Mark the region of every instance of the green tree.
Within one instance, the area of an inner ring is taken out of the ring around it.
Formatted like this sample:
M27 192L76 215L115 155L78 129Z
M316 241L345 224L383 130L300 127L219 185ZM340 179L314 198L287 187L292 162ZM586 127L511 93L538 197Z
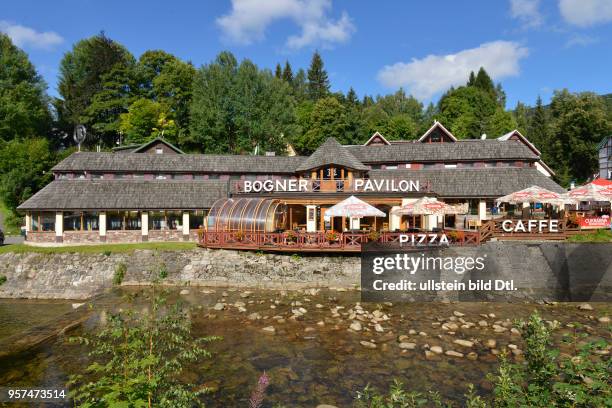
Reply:
M135 69L138 82L138 93L143 97L153 99L157 99L157 93L154 89L154 82L158 76L160 76L166 65L178 61L176 57L162 50L147 50L139 58Z
M535 144L535 140L532 140L532 136L528 133L529 131L529 120L528 109L524 103L518 101L516 106L513 112L513 115L517 125L517 129L524 135L528 135L531 142ZM540 146L536 143L536 147L540 148Z
M277 63L275 69L274 76L278 79L282 79L282 69L280 63Z
M177 132L177 141L180 146L183 146L183 141L189 140L190 108L193 92L193 83L196 73L196 71L192 64L175 59L165 64L158 75L153 79L153 89L157 101L167 107L169 117L176 122Z
M485 130L487 135L491 137L498 137L507 133L515 129L517 129L517 125L516 121L511 113L498 106L493 115L489 117L486 126Z
M288 60L286 60L284 68L282 72L282 79L291 85L293 82L293 73L292 68Z
M312 58L310 66L308 70L308 94L311 99L315 101L327 96L330 89L330 85L327 72L324 68L324 63L318 51L315 51Z
M495 100L490 94L475 86L463 86L458 88L449 90L445 95L443 95L438 103L438 111L437 116L439 121L459 138L478 138L487 131L487 126L491 117L494 115L497 110L498 106Z
M480 89L494 98L497 99L497 92L494 84L491 78L483 67L481 67L478 72L473 82L473 86Z
M29 60L27 54L15 46L7 35L0 33L0 140L8 141L17 138L26 138L36 136L46 136L50 128L51 117L49 110L49 100L46 94L46 85Z
M35 138L31 139L14 139L8 142L0 142L0 199L15 215L16 207L35 193L53 179L53 175L50 170L61 157L56 155L50 148L49 140L42 138Z
M164 106L158 102L143 98L140 98L130 105L128 112L121 115L120 124L120 129L125 136L125 144L141 144L158 136L163 137L175 144L176 126L173 120L168 119L168 114Z
M555 145L555 155L557 164L561 164L561 168L567 168L567 174L581 182L592 176L596 171L598 165L596 144L605 136L609 135L612 130L611 124L607 115L605 103L601 97L593 93L588 92L578 93L571 93L566 89L560 91L556 91L551 101L550 107L552 116L551 133L552 139L558 141ZM570 180L565 179L560 180L567 185ZM568 175L561 175L562 178Z
M290 85L276 78L267 70L261 71L252 62L245 60L239 65L231 53L225 52L220 54L214 62L201 68L196 75L193 92L193 102L191 107L190 140L191 145L204 151L218 153L237 153L252 152L258 145L261 151L268 150L280 152L285 150L287 138L291 138L295 130L295 103Z
M58 89L62 99L62 108L58 111L65 117L59 118L72 127L79 123L83 123L91 129L95 129L101 126L96 122L96 118L102 116L88 108L92 103L94 96L99 92L105 89L105 82L112 80L108 75L111 71L123 69L129 70L135 63L135 59L125 47L109 38L104 33L80 41L75 44L70 52L66 53L60 63L60 71ZM107 124L114 121L107 118L102 121ZM101 109L106 110L105 103ZM68 129L71 133L73 129Z
M341 143L345 143L347 125L346 110L344 106L334 97L326 97L317 101L312 110L310 117L310 128L303 134L294 139L294 146L300 154L307 154L311 153L324 141L329 137L334 137Z

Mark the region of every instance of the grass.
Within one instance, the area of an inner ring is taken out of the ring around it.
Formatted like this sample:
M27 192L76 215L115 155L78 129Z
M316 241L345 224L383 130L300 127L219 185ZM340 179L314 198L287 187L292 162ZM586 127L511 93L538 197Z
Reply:
M109 255L112 253L131 253L135 250L144 249L161 251L184 250L188 250L196 248L196 244L192 242L162 242L158 243L137 243L115 244L86 245L78 246L39 247L22 244L6 245L0 247L0 254L5 253L43 253L47 254L64 253L104 254Z
M588 233L584 234L578 234L570 236L568 239L569 242L612 242L612 231L608 230L600 229L593 232Z
M0 212L2 215L4 222L3 229L5 236L12 235L20 235L20 230L22 219L21 217L16 216L6 207L4 203L0 199Z

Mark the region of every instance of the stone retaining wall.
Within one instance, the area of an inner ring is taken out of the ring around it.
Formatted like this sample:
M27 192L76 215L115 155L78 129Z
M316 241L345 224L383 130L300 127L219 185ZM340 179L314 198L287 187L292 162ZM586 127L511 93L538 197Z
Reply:
M94 254L68 253L47 254L39 253L0 253L0 274L8 278L0 288L0 297L17 298L86 298L112 285L113 276L119 264L125 264L127 268L124 284L148 284L163 270L167 271L167 283L215 286L235 286L292 289L303 287L351 287L359 285L361 264L359 256L299 256L255 253L246 251L221 250L196 248L192 250L169 251L136 250L131 253ZM486 256L496 279L514 279L517 287L531 287L546 291L551 298L557 298L569 286L580 287L582 278L595 274L600 283L591 292L596 299L612 297L612 244L598 244L491 242L477 247L456 247L444 250L444 256ZM457 300L461 297L450 297Z

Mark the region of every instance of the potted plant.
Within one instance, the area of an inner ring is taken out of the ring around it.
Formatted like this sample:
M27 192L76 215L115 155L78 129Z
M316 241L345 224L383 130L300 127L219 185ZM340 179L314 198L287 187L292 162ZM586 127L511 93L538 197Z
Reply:
M325 235L325 238L330 244L338 240L338 234L334 231L327 231Z
M287 231L286 232L286 241L289 243L295 243L297 240L297 235L294 231L290 230L289 230Z
M369 241L371 242L375 242L379 240L380 238L380 233L374 230L371 230L367 235Z

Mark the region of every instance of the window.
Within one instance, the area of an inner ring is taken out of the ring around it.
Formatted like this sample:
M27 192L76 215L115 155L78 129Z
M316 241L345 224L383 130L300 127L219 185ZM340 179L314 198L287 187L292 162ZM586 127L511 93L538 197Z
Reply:
M55 213L51 212L35 212L31 214L31 231L36 232L54 231L55 227Z
M386 169L393 170L397 169L399 167L396 165L388 165L387 164Z
M155 177L155 179L160 180L164 180L168 178L168 175L164 174L156 174Z
M138 211L113 211L107 213L107 230L141 230L141 213Z
M99 230L99 214L96 212L65 212L63 216L63 227L65 231L94 231Z
M205 179L205 175L203 174L195 174L194 177L195 180L203 180Z
M101 173L91 173L91 177L93 180L97 180L105 178L103 177L105 176Z
M132 176L133 179L144 179L144 174L142 173L134 173Z
M210 179L218 180L220 177L220 175L218 174L210 174L209 176L209 180Z
M203 228L206 223L206 217L208 214L208 210L198 210L194 211L190 211L189 214L189 228L192 230Z
M457 168L457 164L446 164L445 163L444 168Z
M65 173L61 173L58 175L58 179L67 179L69 178L67 174Z
M149 230L175 230L181 228L182 220L182 211L150 211L149 214Z
M407 163L406 165L405 163L405 168L410 169L412 167L411 163Z
M155 150L155 153L158 154L163 154L163 149L161 147L157 147Z
M231 174L230 176L230 180L240 180L241 178L242 177L238 174Z

